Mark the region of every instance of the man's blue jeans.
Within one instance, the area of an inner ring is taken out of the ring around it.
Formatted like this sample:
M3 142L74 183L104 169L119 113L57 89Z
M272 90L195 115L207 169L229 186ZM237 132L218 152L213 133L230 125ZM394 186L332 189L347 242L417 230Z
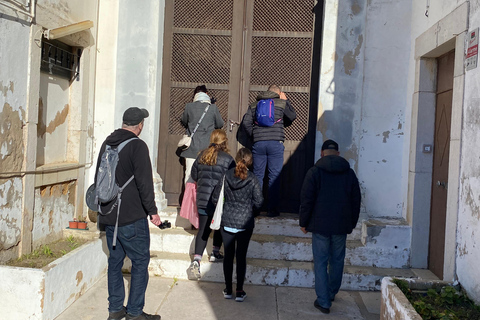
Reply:
M262 189L266 167L268 164L268 180L269 184L268 193L268 212L277 210L280 197L280 175L283 167L284 151L284 145L282 141L269 140L267 141L261 141L255 142L252 148L253 160L253 172L258 179Z
M142 314L145 301L145 293L147 286L149 277L148 272L148 267L150 259L150 238L148 220L145 218L125 226L118 227L118 235L115 249L112 247L114 226L106 226L106 236L108 249L110 254L108 260L108 290L109 312L118 312L123 308L125 297L124 281L122 272L125 256L129 257L132 263L130 289L127 307L127 311L130 315L135 316Z
M346 248L346 235L338 235L324 236L317 233L312 233L312 246L314 262L315 282L315 288L318 304L324 308L331 308L331 301L339 291L342 281Z

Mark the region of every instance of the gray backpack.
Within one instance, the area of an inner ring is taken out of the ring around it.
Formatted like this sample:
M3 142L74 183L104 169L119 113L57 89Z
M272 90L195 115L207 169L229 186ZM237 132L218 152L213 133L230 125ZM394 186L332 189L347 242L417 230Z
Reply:
M120 187L116 182L116 176L115 178L116 169L119 159L119 153L127 143L137 138L136 137L124 141L114 148L107 144L105 150L102 155L96 177L96 182L89 187L86 194L86 202L88 207L92 210L97 212L102 215L107 215L111 213L116 206L117 208L117 218L115 227L113 247L116 243L116 235L118 227L118 220L120 209L122 192L129 183L134 179L134 174L129 178L126 183ZM109 203L114 200L116 200L108 212L104 213L101 209L101 205Z

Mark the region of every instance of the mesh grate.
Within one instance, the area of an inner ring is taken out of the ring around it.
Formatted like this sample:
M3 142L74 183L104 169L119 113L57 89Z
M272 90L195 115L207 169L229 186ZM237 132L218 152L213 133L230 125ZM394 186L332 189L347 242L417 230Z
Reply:
M250 81L250 85L267 85L276 84L280 86L293 86L308 87L310 84L310 70L311 62L312 38L287 38L265 37L253 37L252 42L251 76Z
M285 129L286 140L295 141L299 141L303 140L307 133L308 129L309 100L309 93L290 92L286 92L286 94L296 112L297 117L293 124ZM256 98L259 92L257 91L249 91L249 105L256 100Z
M184 34L174 34L172 46L172 63L171 80L178 82L210 83L229 84L230 70L231 37L225 36L190 35Z
M233 13L233 0L202 0L201 2L189 0L175 0L174 7L174 27L181 28L194 28L203 29L226 30L232 30Z
M298 0L294 1L290 0L278 0L274 1L270 0L256 0L254 6L253 31L276 31L299 32L313 32L313 24L314 14L311 12L315 4L315 0Z
M185 134L185 129L181 123L180 119L182 115L186 104L192 101L193 94L194 88L172 88L170 92L169 127L169 135L181 135ZM224 90L209 90L209 95L217 99L216 104L225 123L223 129L226 130L226 121L228 114L228 91Z

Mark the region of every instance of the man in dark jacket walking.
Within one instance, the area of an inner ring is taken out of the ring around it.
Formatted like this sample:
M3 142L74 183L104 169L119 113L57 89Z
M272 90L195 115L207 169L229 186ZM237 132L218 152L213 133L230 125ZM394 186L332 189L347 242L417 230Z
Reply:
M271 85L267 91L259 93L255 102L249 106L243 120L243 125L246 132L253 140L252 155L253 153L253 172L260 182L260 187L262 187L266 168L268 164L268 182L269 186L268 191L267 216L274 217L279 215L278 205L280 198L280 175L283 167L285 131L284 128L292 124L296 117L296 113L294 109L284 93L275 85ZM275 123L271 126L263 126L256 123L255 112L258 102L266 99L272 99L274 107L274 115Z
M357 177L347 161L339 155L337 142L327 139L322 145L321 158L307 173L301 191L301 202L299 216L299 223L303 233L312 232L312 246L314 262L316 300L313 305L323 313L329 313L331 304L339 290L342 282L347 234L351 233L358 221L360 209L361 195Z
M109 215L99 215L99 226L106 231L107 246L109 250L108 267L108 287L109 315L108 320L120 319L159 320L160 315L150 315L143 312L145 301L145 293L148 282L148 266L150 258L150 237L147 216L157 226L161 224L155 201L152 168L148 148L145 142L137 138L143 130L144 120L149 115L146 109L131 107L124 112L122 128L116 130L108 137L102 145L97 163L97 171L107 144L114 148L123 142L133 138L119 153L119 159L115 173L117 185L122 186L133 176L133 180L126 186L123 192L118 220L118 227L115 247L113 244L117 214L116 207ZM125 294L124 281L122 271L125 256L129 257L132 263L130 289L128 301L126 308L124 306ZM109 212L112 207L118 205L114 199L111 202L101 206L102 212Z

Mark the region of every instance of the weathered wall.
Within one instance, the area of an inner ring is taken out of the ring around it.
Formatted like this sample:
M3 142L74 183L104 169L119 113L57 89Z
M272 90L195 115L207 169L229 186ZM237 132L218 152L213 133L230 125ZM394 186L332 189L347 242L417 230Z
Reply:
M408 63L410 46L409 42L410 30L411 5L410 0L384 1L372 0L368 2L365 47L365 54L362 110L361 115L361 129L358 148L359 152L359 159L358 172L364 194L363 201L369 215L377 217L385 217L402 218L403 201L402 196L402 161L409 156L403 153L404 137L405 110L407 103L405 94L407 87L408 71L405 67Z
M404 67L409 58L410 0L394 1L380 1L372 0L367 2L354 0L344 1L331 0L326 1L320 86L319 116L317 128L316 158L320 157L320 148L324 139L331 138L340 143L340 152L350 163L357 173L362 189L362 217L381 217L402 218L402 169L406 96L408 70Z
M463 114L463 133L461 139L461 162L459 208L457 228L457 275L460 282L466 289L471 297L480 303L480 270L477 266L480 258L480 153L478 141L480 141L480 84L478 80L480 76L480 67L465 72L465 90ZM469 32L480 26L480 1L470 1Z
M18 251L17 245L20 241L22 220L22 201L23 185L22 178L18 175L14 177L10 174L4 173L21 171L23 166L25 147L23 139L25 121L26 99L28 66L29 48L29 41L30 27L24 23L5 18L13 12L0 7L0 174L0 262L15 256Z
M40 79L40 99L38 115L37 136L37 166L52 163L63 162L67 159L68 120L70 104L70 87L69 80L41 72Z
M164 14L164 1L156 1L140 6L135 1L126 1L122 2L107 0L100 3L99 28L99 49L97 65L97 80L94 139L94 164L96 161L101 144L110 133L121 126L123 113L127 108L134 106L147 109L150 115L145 121L145 126L140 138L146 142L149 148L152 166L156 166L160 109ZM155 191L158 210L166 207L166 202L162 189L162 181L154 169L155 181ZM89 170L89 181L93 181L94 170ZM118 26L129 26L122 29Z
M96 25L98 1L37 0L35 24L31 24L29 18L6 7L0 6L0 171L0 245L0 262L30 251L33 245L44 242L49 237L58 235L59 231L66 226L66 220L72 218L77 210L82 214L84 170L81 166L88 161L87 145L88 113L93 107L93 93L95 58L95 48L91 51L96 33L95 28L59 39L69 45L84 48L81 61L80 78L70 83L45 74L40 77L40 47L43 29L53 29L84 20L92 20ZM63 184L75 179L78 188L68 189L68 195L53 193L46 198L41 196L41 191L37 188L37 197L35 197L35 187L52 190L44 186ZM31 173L44 164L50 165L55 162L55 167L48 167L49 172L42 175ZM81 167L66 171L64 167L79 163Z
M72 181L59 184L41 187L35 189L35 206L34 210L35 214L34 223L34 227L32 231L32 245L34 249L40 246L62 238L62 232L68 225L68 221L72 220L75 212L75 200L76 182Z
M477 231L480 226L480 168L478 142L480 135L480 113L479 109L480 103L480 85L478 81L480 70L476 68L465 72L465 77L463 101L462 130L460 145L460 159L459 194L456 237L452 234L452 238L456 240L456 276L461 284L472 298L480 303L480 285L478 281L480 277L480 270L476 266L480 258L480 250L478 244L480 237ZM426 4L416 1L412 1L412 29L411 38L414 44L415 39L443 18L466 2L469 6L469 32L480 26L480 1L461 1L440 0L431 2L427 17L425 16ZM415 63L414 48L412 48L409 69L409 87L406 98L412 97L415 83ZM409 131L410 121L407 121L406 132ZM409 103L407 111L411 115L411 105Z

